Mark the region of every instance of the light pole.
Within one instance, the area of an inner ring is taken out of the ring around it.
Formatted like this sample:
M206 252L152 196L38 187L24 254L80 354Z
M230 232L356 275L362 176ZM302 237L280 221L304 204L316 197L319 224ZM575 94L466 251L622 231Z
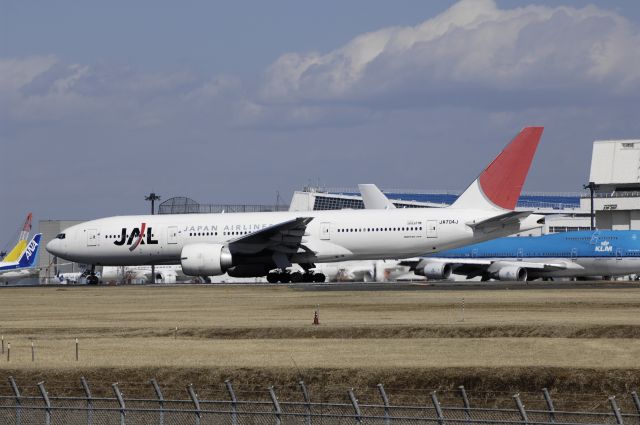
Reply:
M152 191L148 196L145 196L145 200L151 202L151 214L154 215L155 213L155 201L161 199L161 197ZM156 283L155 266L151 264L151 283L154 284Z
M584 189L589 189L590 191L590 227L592 231L595 230L595 226L594 205L594 192L597 187L597 186L594 182L590 182L586 185L582 185Z

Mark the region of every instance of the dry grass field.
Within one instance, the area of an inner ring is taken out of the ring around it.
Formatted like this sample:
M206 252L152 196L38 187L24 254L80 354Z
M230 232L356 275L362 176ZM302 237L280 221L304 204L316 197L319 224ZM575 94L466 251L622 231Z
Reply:
M163 286L155 287L132 287L6 288L0 291L0 332L11 345L11 359L0 358L0 386L10 374L29 384L45 378L59 392L68 392L82 374L105 386L118 380L130 386L130 391L147 391L144 382L153 375L182 389L188 380L212 387L213 381L231 377L245 391L254 391L275 382L286 389L302 377L325 395L354 385L365 392L382 380L410 398L423 397L428 389L448 390L462 383L472 391L491 393L502 391L534 391L545 385L557 392L622 393L636 386L640 379L640 288L575 290L401 291L314 292L278 286ZM320 326L311 326L315 307L320 309ZM80 359L75 361L75 337L80 340ZM35 362L31 358L31 340L35 345ZM461 307L464 298L464 321Z

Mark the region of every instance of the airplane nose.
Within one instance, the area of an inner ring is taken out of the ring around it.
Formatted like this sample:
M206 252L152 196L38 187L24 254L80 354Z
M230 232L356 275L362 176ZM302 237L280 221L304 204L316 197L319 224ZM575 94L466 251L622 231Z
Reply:
M56 239L52 239L54 240L49 241L46 246L46 250L51 254L55 256L59 256L61 253L60 241Z

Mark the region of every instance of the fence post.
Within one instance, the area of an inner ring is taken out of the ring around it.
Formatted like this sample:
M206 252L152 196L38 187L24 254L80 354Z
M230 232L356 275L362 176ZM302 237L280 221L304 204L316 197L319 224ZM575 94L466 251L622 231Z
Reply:
M227 390L229 394L231 402L231 425L237 425L238 416L237 407L237 400L232 384L229 379L224 381Z
M612 396L608 398L615 417L617 425L623 425L623 420L621 414L614 396Z
M275 424L277 425L281 425L282 421L281 417L282 415L280 404L277 397L273 385L268 388L270 395L271 399L274 406L275 418L276 419Z
M389 425L391 422L390 416L389 401L387 394L382 383L378 383L377 386L379 392L383 402L384 408L384 423L385 425Z
M83 375L80 379L82 387L84 391L87 403L87 425L92 425L93 415L93 407L91 391L88 382Z
M549 420L551 423L555 423L555 411L552 398L547 388L543 388L543 392L544 398L546 402L549 416Z
M120 425L125 425L125 413L126 415L125 407L125 403L122 394L119 389L118 387L118 383L113 383L112 386L115 395L119 404L120 410Z
M193 387L193 384L189 384L187 387L187 390L189 394L194 405L195 419L195 425L200 425L201 413L200 405L199 402L198 397Z
M150 381L153 387L159 402L159 425L164 425L164 399L160 388L155 378L152 378Z
M46 425L50 425L51 423L51 404L48 395L44 386L44 381L42 381L37 384L44 402L45 404L45 412L46 416L45 417Z
M519 394L515 394L513 397L514 401L515 399L516 406L519 412L523 422L523 424L527 424L528 422L528 417L524 406L519 396Z
M636 391L632 391L632 393L631 393L634 404L636 408L637 414L640 415L640 400Z
M358 401L354 393L353 388L348 390L348 395L353 406L355 414L356 422L359 425L362 423L362 417Z
M471 419L471 408L469 400L464 386L460 385L462 386L458 386L462 400L465 413L466 423L468 423Z
M10 385L14 393L16 406L16 425L20 425L21 421L21 396L20 391L15 380L11 375L9 378Z
M444 418L443 414L437 395L436 390L431 393L432 404L433 403L436 413L439 425L443 425L444 423Z
M306 425L311 425L311 403L309 394L305 384L303 380L300 380L299 383L302 393L305 404L306 412L305 421Z

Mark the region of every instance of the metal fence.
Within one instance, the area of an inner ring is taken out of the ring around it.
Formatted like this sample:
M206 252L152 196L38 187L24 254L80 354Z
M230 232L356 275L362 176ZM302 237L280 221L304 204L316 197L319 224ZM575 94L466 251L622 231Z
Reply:
M631 395L635 409L631 412L621 412L614 397L608 399L609 412L559 411L554 408L553 400L545 388L542 393L547 407L543 410L526 410L518 394L513 396L513 408L507 409L472 407L463 386L459 388L459 405L455 407L441 405L436 392L431 393L431 404L423 406L403 406L391 404L382 384L378 384L379 404L361 404L352 389L345 393L345 403L317 403L312 401L304 382L299 382L300 402L280 402L273 387L268 388L269 400L251 401L239 400L230 381L225 381L227 400L212 400L200 399L193 385L186 386L187 399L166 399L156 380L152 379L149 384L155 395L154 399L125 398L116 383L112 385L113 397L94 397L86 380L82 377L81 384L84 393L83 397L50 397L43 382L37 384L39 396L23 396L14 378L8 378L13 395L0 397L0 424L7 425L58 424L62 425L151 424L278 425L310 425L315 424L338 425L406 425L423 424L446 425L503 424L608 424L613 425L640 424L640 402L635 391Z

